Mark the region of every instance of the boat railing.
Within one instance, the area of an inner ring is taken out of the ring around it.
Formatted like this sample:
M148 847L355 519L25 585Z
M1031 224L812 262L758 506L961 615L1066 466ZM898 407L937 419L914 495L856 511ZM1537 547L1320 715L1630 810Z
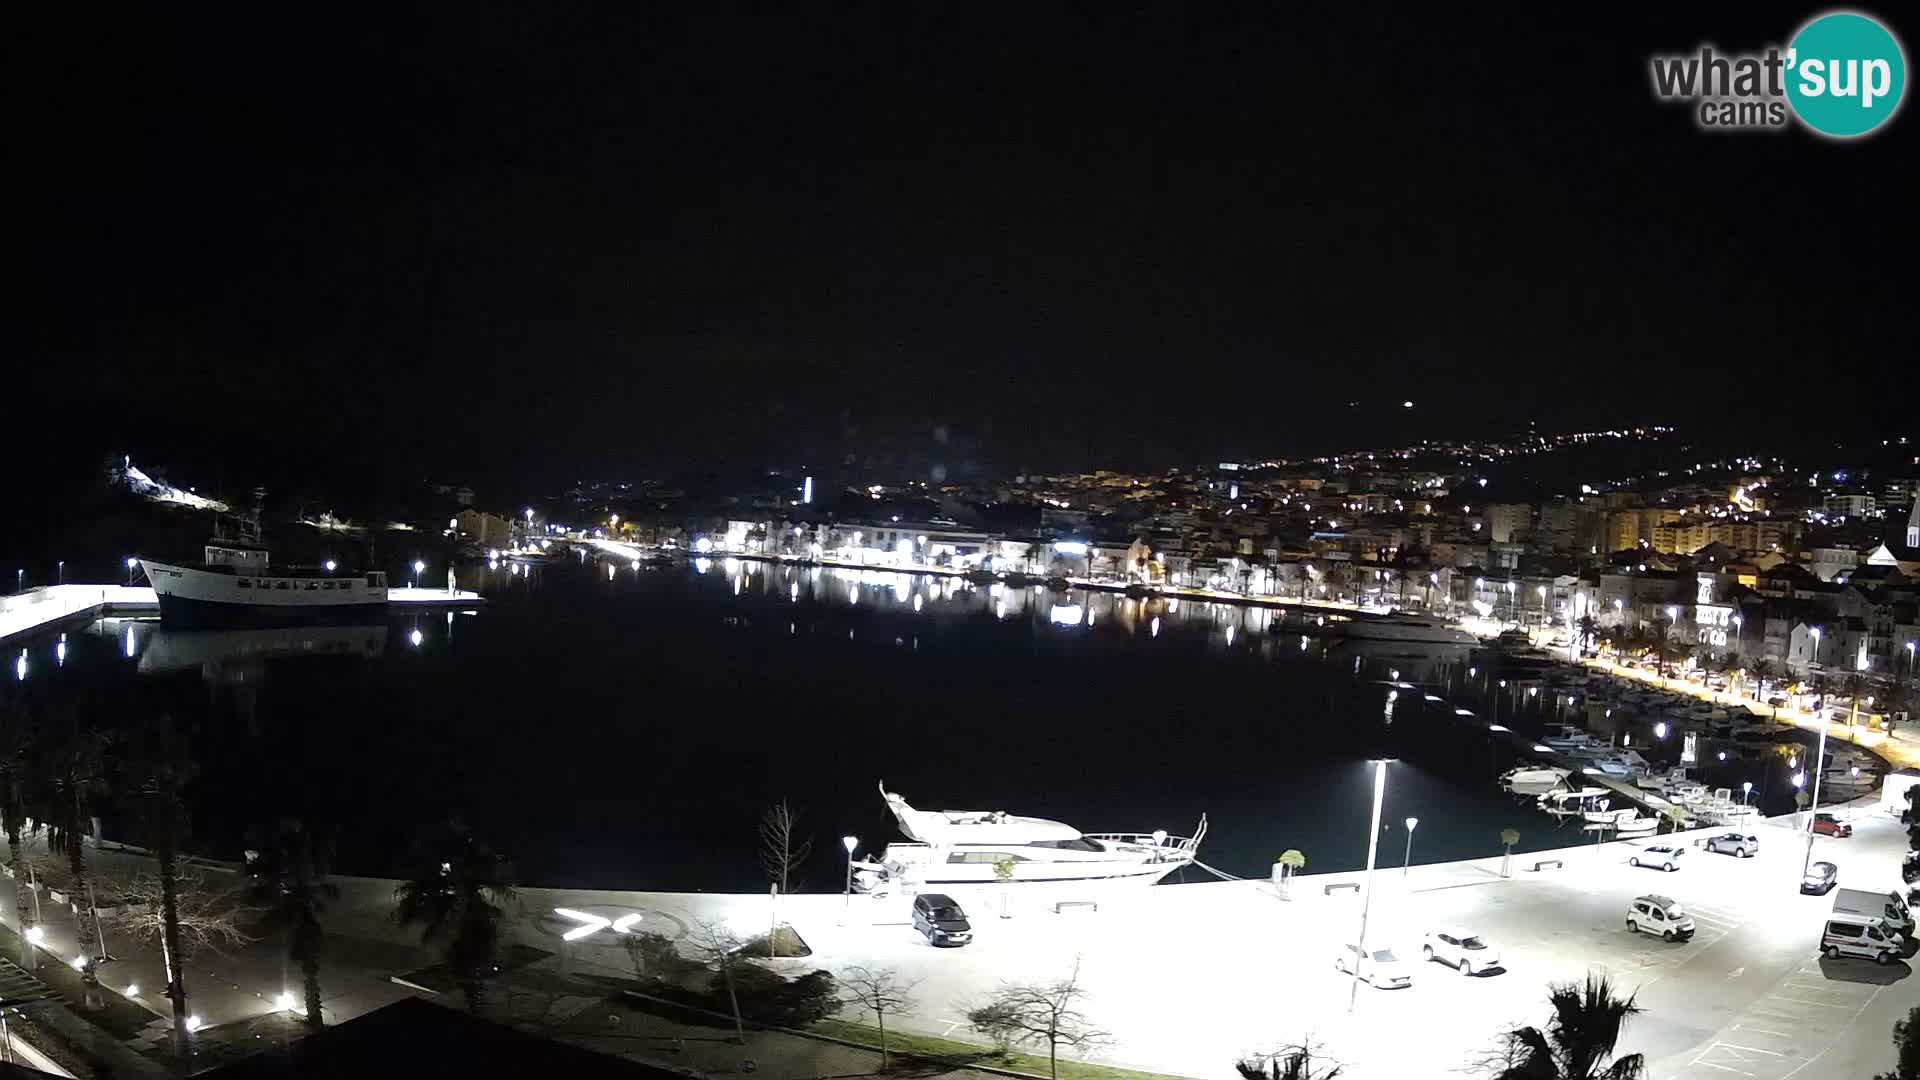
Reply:
M1192 855L1203 840L1208 828L1207 817L1203 814L1192 836L1182 837L1161 832L1144 834L1136 833L1083 833L1088 839L1156 849L1162 855L1173 854Z

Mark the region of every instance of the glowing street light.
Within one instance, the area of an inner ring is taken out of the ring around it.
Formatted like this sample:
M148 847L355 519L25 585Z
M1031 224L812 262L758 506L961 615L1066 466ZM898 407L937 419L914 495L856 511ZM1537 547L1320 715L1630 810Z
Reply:
M1355 959L1353 979L1350 989L1349 1012L1353 1011L1357 1002L1357 990L1360 979L1360 969L1368 956L1366 936L1372 893L1372 878L1376 863L1378 841L1381 829L1380 819L1384 796L1387 766L1392 759L1375 759L1372 763L1375 769L1365 888L1358 942L1359 955Z
M132 586L133 575L134 571L138 564L137 558L133 557L127 557L125 561L125 567L127 571L128 579L128 587Z
M1417 817L1408 816L1404 822L1407 832L1405 852L1403 856L1403 881L1405 880L1410 866L1410 856L1414 833L1419 821Z
M420 576L426 567L424 561L417 559L412 563L412 568L414 572L414 588L418 589Z
M847 855L845 888L843 894L843 915L850 905L852 864L853 856L858 844L858 837L850 834L840 838Z
M1751 791L1753 785L1751 781L1746 781L1742 783L1743 797L1743 807L1748 805Z
M335 560L329 559L324 562L324 568L328 573L332 573L337 568L337 564Z
M1653 730L1657 739L1663 739L1668 735L1669 728L1666 722L1660 721L1655 724Z

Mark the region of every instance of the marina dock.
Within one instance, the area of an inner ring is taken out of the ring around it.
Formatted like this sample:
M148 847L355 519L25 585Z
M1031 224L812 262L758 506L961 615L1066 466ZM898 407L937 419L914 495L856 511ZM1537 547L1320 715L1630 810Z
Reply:
M66 584L40 587L0 599L0 641L45 630L70 621L82 621L106 615L157 615L160 607L152 587L91 584ZM389 609L421 610L454 607L463 608L483 606L486 598L475 592L455 589L396 587L388 591Z

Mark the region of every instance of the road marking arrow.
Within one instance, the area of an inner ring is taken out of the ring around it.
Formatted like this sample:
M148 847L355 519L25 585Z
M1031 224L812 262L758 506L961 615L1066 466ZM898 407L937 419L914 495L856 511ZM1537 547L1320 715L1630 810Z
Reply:
M574 941L591 935L612 925L612 920L588 913L566 908L553 908L554 913L582 924L565 932L562 936L562 941Z

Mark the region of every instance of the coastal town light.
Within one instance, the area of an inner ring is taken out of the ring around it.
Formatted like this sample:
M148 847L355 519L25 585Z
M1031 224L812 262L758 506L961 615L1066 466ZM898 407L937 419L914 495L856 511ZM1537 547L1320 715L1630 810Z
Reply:
M1405 853L1403 857L1403 880L1405 880L1410 864L1411 845L1413 841L1414 832L1419 822L1419 818L1410 816L1405 819L1407 834Z
M124 564L128 574L128 587L132 586L133 573L138 563L137 557L127 557ZM1909 643L1909 651L1913 647Z
M330 559L325 561L324 568L329 574L337 568L337 564L335 560Z

